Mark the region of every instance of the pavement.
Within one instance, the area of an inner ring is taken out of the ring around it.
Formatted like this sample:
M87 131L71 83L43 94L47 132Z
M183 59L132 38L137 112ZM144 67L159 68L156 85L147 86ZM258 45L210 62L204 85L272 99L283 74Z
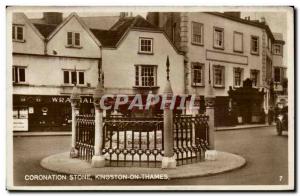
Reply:
M41 166L45 168L58 173L67 174L71 174L84 175L89 174L90 176L105 175L125 175L129 176L134 174L142 176L143 174L154 175L160 174L167 175L169 179L184 178L196 177L214 175L234 170L240 168L246 164L246 160L241 156L225 152L217 151L217 156L216 160L210 161L209 160L196 163L179 166L175 169L148 168L146 167L114 167L92 168L90 163L84 160L77 159L73 159L69 157L69 152L56 154L45 158L41 161Z
M71 143L71 136L45 136L23 137L13 137L13 156L11 161L13 161L13 173L11 173L15 186L72 186L76 187L87 186L106 186L124 186L124 187L149 185L154 186L172 186L176 185L182 187L200 185L205 189L212 187L209 185L234 185L237 187L241 185L287 185L290 177L295 177L293 173L289 173L290 164L288 160L288 149L289 133L284 132L282 136L277 136L275 127L271 126L267 127L255 128L238 130L216 131L215 136L215 144L216 150L230 153L242 156L247 160L247 164L239 169L215 175L197 177L183 178L175 178L168 180L76 180L55 181L47 180L26 180L25 177L29 175L52 175L57 173L44 168L40 164L41 160L49 156L69 151ZM267 188L269 186L259 186Z
M30 136L67 136L72 134L71 131L66 132L62 132L62 131L60 132L13 132L13 136L25 136L23 137ZM238 130L245 129L257 128L268 127L273 127L276 125L260 124L252 124L248 125L241 125L233 126L219 127L215 127L215 130L218 131Z

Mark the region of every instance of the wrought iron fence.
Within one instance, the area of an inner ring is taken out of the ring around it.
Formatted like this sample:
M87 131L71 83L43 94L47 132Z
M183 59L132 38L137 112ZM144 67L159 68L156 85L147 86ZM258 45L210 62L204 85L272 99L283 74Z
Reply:
M182 165L200 161L204 160L205 152L208 148L208 134L209 130L208 121L208 115L198 115L194 117L190 116L176 116L174 119L174 127L173 125L174 133L174 152L176 156L177 165Z
M102 154L106 157L108 166L128 166L151 167L161 167L161 160L164 154L164 150L163 117L143 118L138 118L115 116L111 116L104 118L103 135L104 140L102 148L103 149ZM205 151L208 149L209 134L208 117L207 115L199 115L194 117L189 115L176 115L173 122L174 138L174 151L178 165L188 164L204 160ZM79 150L79 158L90 161L94 153L95 131L95 119L94 115L77 115L76 140L76 149Z
M109 166L136 166L157 167L160 163L160 161L163 155L163 140L163 118L139 118L117 117L109 117L104 119L104 138L107 140L103 147L103 153L109 161Z
M76 118L77 125L76 128L76 144L75 148L78 150L79 158L82 159L90 161L94 153L95 129L95 119L94 115L77 115Z

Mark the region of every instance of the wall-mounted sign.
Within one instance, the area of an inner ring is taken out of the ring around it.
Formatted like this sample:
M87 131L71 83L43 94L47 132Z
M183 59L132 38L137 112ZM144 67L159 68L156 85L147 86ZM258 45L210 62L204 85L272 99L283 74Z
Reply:
M28 131L28 119L13 119L13 131Z

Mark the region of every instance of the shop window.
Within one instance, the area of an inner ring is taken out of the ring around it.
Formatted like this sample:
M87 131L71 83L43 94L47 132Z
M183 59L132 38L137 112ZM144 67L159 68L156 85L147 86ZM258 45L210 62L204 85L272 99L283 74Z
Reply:
M214 41L214 46L215 48L224 49L224 29L222 28L214 27L214 33L213 35L214 39L213 37Z
M192 63L192 85L195 86L204 86L204 64L198 63Z
M243 74L243 69L241 68L234 68L234 87L240 87L242 86Z
M252 81L253 88L254 87L258 87L259 83L259 70L251 70L250 73L250 78Z
M135 70L135 86L147 87L151 87L156 86L156 78L157 74L156 73L157 67L154 65L136 65Z
M151 38L139 38L139 53L145 53L152 54L153 52L153 39Z
M213 72L214 78L214 87L224 87L225 85L225 68L224 66L216 65L215 65L213 70L214 74Z
M192 22L192 43L197 44L203 45L203 24L195 22Z
M233 43L235 53L236 52L243 52L243 33L238 32L234 32Z
M17 66L13 66L12 73L13 83L25 83L26 81L26 67Z
M23 42L24 40L24 26L22 25L15 25L15 23L12 27L12 40L15 41Z
M80 47L80 33L71 32L67 32L67 46L72 47Z
M259 54L259 37L257 36L251 36L251 53L254 54Z
M63 70L63 75L64 79L63 77L64 84L78 84L83 85L85 84L84 77L84 72L82 71L75 71L65 70L64 72Z

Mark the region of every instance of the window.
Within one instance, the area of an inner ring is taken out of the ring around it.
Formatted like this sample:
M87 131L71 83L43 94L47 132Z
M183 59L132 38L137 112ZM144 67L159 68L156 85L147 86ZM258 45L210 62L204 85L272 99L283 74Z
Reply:
M65 70L64 72L63 70L64 84L79 84L84 85L84 72L82 71L77 71Z
M275 44L277 45L274 45L273 49L273 53L277 55L281 55L282 54L281 51L281 45Z
M256 87L259 85L259 70L251 70L250 75L250 79L252 80L252 84L255 88Z
M148 87L152 87L156 86L156 68L158 68L154 65L136 65L135 70L135 86Z
M224 87L225 85L225 68L224 66L216 65L215 65L213 70L214 74L213 73L214 77L214 86L217 87Z
M153 52L153 39L151 38L140 38L139 41L139 52L142 53L147 53L152 54Z
M195 86L204 86L204 64L198 63L192 63L192 85Z
M214 27L214 35L213 33L214 39L214 47L224 49L224 29L222 28Z
M23 42L24 40L24 26L22 25L13 25L12 30L12 40L15 41L19 41Z
M233 43L234 47L233 48L235 52L243 52L243 33L238 32L234 32Z
M278 67L274 67L274 81L276 82L280 82L281 80L281 69Z
M202 45L203 43L203 24L195 22L192 22L192 43L197 44L198 44Z
M67 32L67 44L68 46L79 47L80 45L80 33L71 32Z
M26 81L26 69L25 67L17 66L13 66L12 74L13 82L14 83L25 83Z
M241 68L234 68L234 87L240 87L242 86L243 74L243 69Z
M251 36L251 53L254 54L259 54L259 37L255 36Z

